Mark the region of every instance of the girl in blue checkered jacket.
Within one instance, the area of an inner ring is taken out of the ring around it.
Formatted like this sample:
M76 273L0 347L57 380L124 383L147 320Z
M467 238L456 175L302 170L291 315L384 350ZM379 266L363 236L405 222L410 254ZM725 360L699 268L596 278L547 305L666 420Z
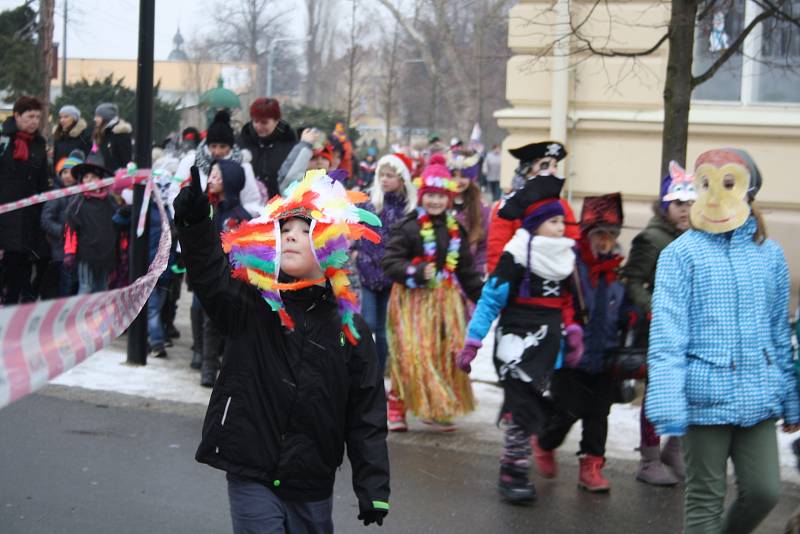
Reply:
M800 407L793 369L789 309L790 282L788 268L780 245L766 238L764 225L752 203L763 181L757 167L746 152L735 149L719 149L702 153L695 163L694 184L699 196L691 211L691 228L663 250L657 264L648 355L649 377L645 413L661 436L683 436L686 465L686 495L684 513L684 532L752 532L775 505L780 495L780 484L776 424L781 419L785 433L800 430ZM724 511L727 459L732 459L736 473L738 496L731 506Z

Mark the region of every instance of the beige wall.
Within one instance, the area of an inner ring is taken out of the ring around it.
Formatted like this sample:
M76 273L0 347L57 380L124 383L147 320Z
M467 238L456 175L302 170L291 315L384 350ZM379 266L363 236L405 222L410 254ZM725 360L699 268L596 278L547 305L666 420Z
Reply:
M154 61L154 79L162 91L181 92L200 92L216 87L217 80L223 70L228 68L249 70L251 81L255 73L255 67L247 63L230 63L208 62L199 63L175 61ZM124 77L124 85L135 90L137 77L137 60L113 59L67 58L67 81L70 85L84 78L90 81L101 80L110 75L116 80ZM59 59L58 76L51 84L56 87L61 87L62 63L63 59ZM239 87L231 87L226 83L226 87L238 93L249 89L250 82Z
M567 135L565 141L569 154L562 171L567 178L566 192L574 199L577 216L581 197L620 190L625 198L626 226L622 241L627 247L632 236L643 227L650 215L650 205L658 194L662 122L662 93L666 68L667 48L665 44L656 54L637 60L574 55L570 57L569 89L554 96L567 98ZM800 275L800 188L798 184L800 162L800 105L745 105L737 103L693 102L690 118L690 134L687 157L690 168L697 155L710 148L733 146L747 150L758 164L766 181L757 199L764 210L771 236L783 244L792 272L796 296ZM549 137L553 97L550 46L558 30L551 2L522 0L510 11L509 44L514 54L508 62L507 96L513 107L495 112L499 125L510 132L503 144L503 183L509 185L516 161L504 150ZM612 2L608 3L614 26L612 46L616 49L640 50L650 47L661 34L669 15L669 3ZM605 9L597 9L582 29L585 35L608 36L608 16ZM571 2L572 21L582 21L592 3ZM572 40L571 46L574 51L580 45Z

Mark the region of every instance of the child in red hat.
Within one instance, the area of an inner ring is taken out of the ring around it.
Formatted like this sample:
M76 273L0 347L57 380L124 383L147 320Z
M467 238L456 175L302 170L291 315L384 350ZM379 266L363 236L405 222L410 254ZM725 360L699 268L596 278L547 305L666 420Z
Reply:
M445 431L455 430L451 418L474 410L474 402L468 376L456 370L455 356L462 347L466 315L459 288L473 301L477 301L482 287L481 276L475 271L465 230L458 223L451 209L456 187L442 155L433 155L421 177L415 180L419 207L394 227L382 261L383 270L394 283L390 294L387 325L387 335L391 358L392 389L389 395L389 428L398 431L406 430L405 411L409 408L415 415Z

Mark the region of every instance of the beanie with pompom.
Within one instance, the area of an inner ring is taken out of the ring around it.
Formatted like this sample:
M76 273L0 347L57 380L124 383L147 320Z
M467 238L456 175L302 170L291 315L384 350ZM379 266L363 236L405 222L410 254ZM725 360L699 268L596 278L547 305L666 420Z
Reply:
M208 128L206 138L207 145L210 145L215 143L224 144L232 147L234 144L234 133L230 123L231 118L229 113L225 109L217 112L211 124Z

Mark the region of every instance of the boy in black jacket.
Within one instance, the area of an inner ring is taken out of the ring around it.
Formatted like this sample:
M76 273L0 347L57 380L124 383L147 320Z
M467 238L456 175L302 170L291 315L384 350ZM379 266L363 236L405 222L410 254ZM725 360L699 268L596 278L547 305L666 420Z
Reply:
M97 190L87 191L72 200L67 209L67 222L69 229L76 235L77 241L68 240L65 244L64 266L69 268L77 262L78 283L78 294L85 294L104 291L109 288L109 276L116 262L117 233L113 223L113 218L119 207L107 187ZM87 161L75 166L72 170L73 175L80 184L103 179L112 176L111 172L99 164L90 156Z
M200 187L199 173L192 167L192 186L183 189L174 203L176 224L190 283L214 323L226 337L223 366L213 390L196 459L227 472L229 498L234 532L332 532L332 497L334 478L346 445L353 472L353 486L359 502L359 520L381 524L388 510L389 485L385 393L371 333L361 317L353 312L356 300L341 265L347 260L348 239L377 238L375 233L358 223L361 218L376 221L353 204L367 199L349 192L320 171L313 172L267 205L263 215L222 236L224 248L209 216L209 204Z

